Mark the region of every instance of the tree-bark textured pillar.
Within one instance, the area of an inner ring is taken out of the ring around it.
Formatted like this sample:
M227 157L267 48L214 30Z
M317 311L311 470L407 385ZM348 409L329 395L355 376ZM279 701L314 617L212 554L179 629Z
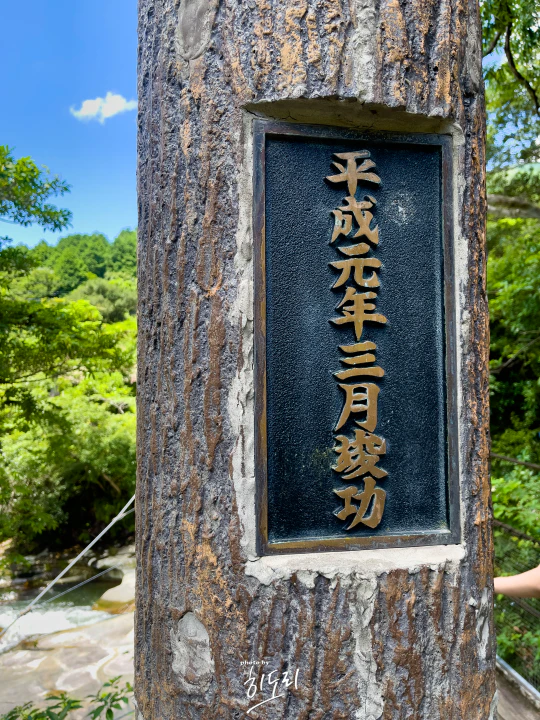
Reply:
M140 717L149 720L241 718L250 706L247 661L276 662L300 673L282 697L251 711L248 717L299 720L398 720L486 720L494 717L494 648L492 622L491 541L488 471L488 321L485 289L484 206L484 116L478 6L474 0L139 0L139 301L136 686ZM446 133L452 137L454 157L454 220L456 279L461 542L455 545L257 557L255 546L253 321L252 122L255 116L334 126Z

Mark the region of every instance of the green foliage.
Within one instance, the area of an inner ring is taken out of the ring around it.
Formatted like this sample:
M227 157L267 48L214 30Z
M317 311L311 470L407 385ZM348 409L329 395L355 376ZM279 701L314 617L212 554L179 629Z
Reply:
M521 64L528 69L536 56L540 40L540 11L535 0L481 0L480 4L483 29L483 43L484 53L491 48L491 52L497 48L504 46L504 34L509 24L511 27L511 34L512 50ZM497 44L493 45L494 40L499 37Z
M136 232L124 230L111 245L102 234L65 236L53 247L42 241L35 249L0 246L0 540L14 539L13 553L45 546L61 548L90 540L115 515L135 490L135 385L133 376L136 330L135 310ZM36 222L48 229L63 229L71 215L46 203L49 197L67 192L67 184L40 171L29 158L15 161L7 148L0 148L0 214L7 220L26 225ZM116 527L115 532L130 532L133 517Z
M134 492L135 476L135 387L132 377L135 358L136 321L134 315L136 299L135 279L120 277L87 279L69 295L50 297L62 291L62 281L56 271L57 259L40 247L40 253L53 267L36 267L32 252L17 248L0 250L0 429L2 433L0 460L0 540L15 538L14 551L42 546L61 547L87 541L114 515ZM87 236L76 236L59 247L59 259L76 252L74 245L84 244ZM117 531L129 532L133 522L124 521ZM87 246L95 248L104 246L94 237Z
M99 692L94 695L86 696L89 701L87 717L93 720L112 720L114 716L114 711L128 708L130 701L133 697L133 688L129 682L120 685L120 675L104 683ZM0 720L65 720L68 716L73 717L72 712L83 707L81 701L68 696L64 691L60 693L51 695L46 698L46 707L42 709L38 708L32 703L28 702L21 706L17 706L5 714L0 715Z
M68 235L60 240L56 246L49 246L43 241L30 251L30 256L36 266L51 268L56 274L59 294L63 294L71 291L85 281L96 277L103 278L107 275L121 275L127 278L136 278L136 231L123 230L113 242L109 243L103 234L84 235L80 234Z
M495 622L499 630L497 634L497 649L500 656L515 668L526 678L532 676L540 677L540 633L527 626L518 610L504 598L500 598L495 605Z
M66 297L70 300L85 299L99 310L105 322L113 323L118 322L135 313L137 304L137 291L134 279L111 276L106 279L98 278L86 281Z
M488 292L491 320L491 427L493 452L540 465L540 222L533 220L504 220L488 223L489 253L488 264ZM492 479L495 517L532 535L539 535L540 476L527 468L493 460Z
M136 231L125 230L110 244L103 235L70 235L60 240L56 246L51 246L42 240L32 251L22 247L6 248L0 255L0 283L4 264L9 263L8 271L13 295L20 299L40 299L69 295L70 299L86 299L98 308L107 322L114 322L134 312L136 301ZM92 282L99 279L113 283Z
M111 248L111 270L118 273L120 272L135 277L137 266L136 267L137 238L136 231L127 230L123 230L114 241Z
M540 163L525 163L509 168L501 168L490 172L487 179L488 183L488 192L502 195L527 198L529 200L536 203L540 202Z
M55 382L39 383L31 393L36 405L33 422L26 422L22 412L10 412L8 434L4 435L0 470L0 539L12 537L31 548L35 543L51 548L89 541L103 525L107 524L134 492L136 471L135 426L135 386L119 373L99 373L94 376L81 372L59 377ZM134 350L134 318L123 324L131 325L131 352ZM115 530L125 532L133 526L126 521ZM34 421L41 410L42 416L39 422Z
M71 698L64 692L51 695L47 698L47 707L44 709L38 709L30 701L21 706L16 707L6 714L1 716L0 720L64 720L74 710L80 709L82 705L80 701Z
M53 298L59 294L59 282L57 277L52 268L39 266L32 268L29 272L17 277L13 278L10 287L10 291L13 298L20 300L31 300L35 301Z
M103 235L93 235L87 242L82 255L82 259L89 273L101 278L104 276L107 269L111 262L110 259L111 249L109 243Z
M10 247L4 247L0 242L0 288L5 289L9 287L13 280L24 276L34 267L34 263L27 249L23 247L12 248Z
M124 339L135 331L124 326L105 323L98 309L82 298L70 302L64 299L51 297L60 283L51 268L36 267L32 252L22 247L0 249L0 432L11 408L17 407L25 418L44 419L50 412L50 408L40 413L32 390L37 384L78 370L89 373L119 371L127 374L133 364L133 350L123 345ZM115 312L118 317L121 308Z
M492 470L492 487L494 511L494 517L499 520L534 537L539 537L539 517L540 475L524 467L516 466L510 470L501 463L494 463ZM530 565L526 570L534 566Z
M36 266L45 266L50 267L51 263L57 252L57 247L47 244L45 240L41 240L30 252Z
M77 235L68 236L60 240L52 253L44 260L45 264L53 267L59 279L59 284L61 292L68 292L72 290L85 280L91 277L103 277L110 262L110 245L104 236L100 234L88 235ZM39 251L43 254L43 247Z
M91 276L83 259L74 247L67 247L57 258L54 264L54 271L58 280L60 293L68 293Z
M494 452L529 462L540 463L540 221L516 219L490 222L488 226L489 249L488 272L488 292L491 321L491 430ZM538 526L538 476L530 470L498 461L493 462L493 485L496 517L520 529L536 534Z
M114 716L114 710L119 710L128 705L130 696L133 691L131 684L127 683L121 687L119 685L121 675L105 683L101 691L94 695L88 696L91 700L93 708L89 713L89 717L93 720L98 720L104 716L106 720L113 720Z
M488 156L495 167L520 161L538 161L540 148L535 141L540 133L540 82L538 74L540 59L540 8L536 0L481 0L481 10L484 33L484 53L489 53L485 71L490 127L488 134Z
M527 599L525 603L520 603L502 595L497 595L494 604L494 617L497 630L498 654L535 686L539 686L540 676L540 636L537 617L528 610L532 607L533 613L540 611L540 601L535 599ZM523 572L538 565L540 561L540 543L509 533L502 527L495 525L495 575L511 575ZM504 502L504 498L499 498L498 503Z
M487 179L488 203L494 212L488 224L488 295L491 320L491 428L493 453L540 465L540 219L540 72L540 7L537 0L481 0L488 119L487 136L488 175ZM493 511L496 519L534 538L540 538L540 473L531 468L492 458ZM540 635L536 618L515 603L499 595L494 605L499 654L532 682L538 683L540 676ZM539 564L539 544L507 532L495 525L495 573L504 575L522 572ZM512 218L495 220L495 213Z
M123 334L121 330L104 324L98 309L83 300L68 302L58 299L34 301L19 300L6 295L0 297L0 395L7 386L15 387L37 380L39 376L55 376L82 368L89 372L127 367L132 359L122 351L119 343Z
M68 226L71 220L71 213L66 210L57 208L47 202L52 197L64 195L69 190L69 186L57 176L51 176L46 168L41 169L28 157L15 159L10 148L4 145L0 149L0 217L9 222L25 226L36 223L45 229L54 230L61 230Z
M488 294L491 322L491 427L493 452L540 465L540 220L518 218L488 221ZM520 198L536 205L540 200L540 146L537 139L540 134L539 94L540 90L540 7L535 0L481 0L488 116L488 193L511 198ZM492 480L495 517L529 534L538 536L539 476L533 470L498 460L492 460Z

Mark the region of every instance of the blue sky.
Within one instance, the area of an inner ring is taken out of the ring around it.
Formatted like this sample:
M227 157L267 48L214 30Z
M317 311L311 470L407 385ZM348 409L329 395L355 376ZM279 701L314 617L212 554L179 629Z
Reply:
M23 0L1 0L3 77L0 119L0 143L14 147L15 156L31 156L38 165L45 165L72 185L71 193L57 200L57 204L74 212L71 232L86 233L98 231L113 239L123 227L136 227L136 111L132 109L107 118L101 123L96 119L77 119L69 109L80 110L84 101L105 98L107 93L119 94L128 101L136 101L137 0ZM50 243L67 234L46 232L36 226L25 228L2 224L0 235L8 234L16 242L32 246L42 238ZM96 110L95 103L84 106L87 111ZM106 106L116 110L120 100Z

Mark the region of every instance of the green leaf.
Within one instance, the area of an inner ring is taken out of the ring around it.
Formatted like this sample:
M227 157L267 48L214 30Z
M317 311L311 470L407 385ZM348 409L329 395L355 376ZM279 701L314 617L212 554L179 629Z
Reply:
M4 145L0 147L0 217L21 225L26 226L36 223L45 229L54 230L62 230L69 225L72 215L68 210L58 209L46 202L52 197L61 196L68 192L71 187L57 176L53 176L45 169L40 169L30 157L15 159L10 148Z

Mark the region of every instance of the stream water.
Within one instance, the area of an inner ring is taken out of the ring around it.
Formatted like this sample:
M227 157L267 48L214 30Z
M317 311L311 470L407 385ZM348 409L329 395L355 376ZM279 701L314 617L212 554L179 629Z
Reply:
M97 622L110 616L107 612L95 611L92 607L105 591L119 584L120 580L107 580L100 578L68 593L57 600L38 604L27 614L21 617L0 639L0 654L35 636L59 631ZM23 588L15 590L12 588L6 591L0 591L0 629L8 626L14 619L40 591L40 588L31 589ZM77 581L58 584L42 598L45 601L73 587Z

